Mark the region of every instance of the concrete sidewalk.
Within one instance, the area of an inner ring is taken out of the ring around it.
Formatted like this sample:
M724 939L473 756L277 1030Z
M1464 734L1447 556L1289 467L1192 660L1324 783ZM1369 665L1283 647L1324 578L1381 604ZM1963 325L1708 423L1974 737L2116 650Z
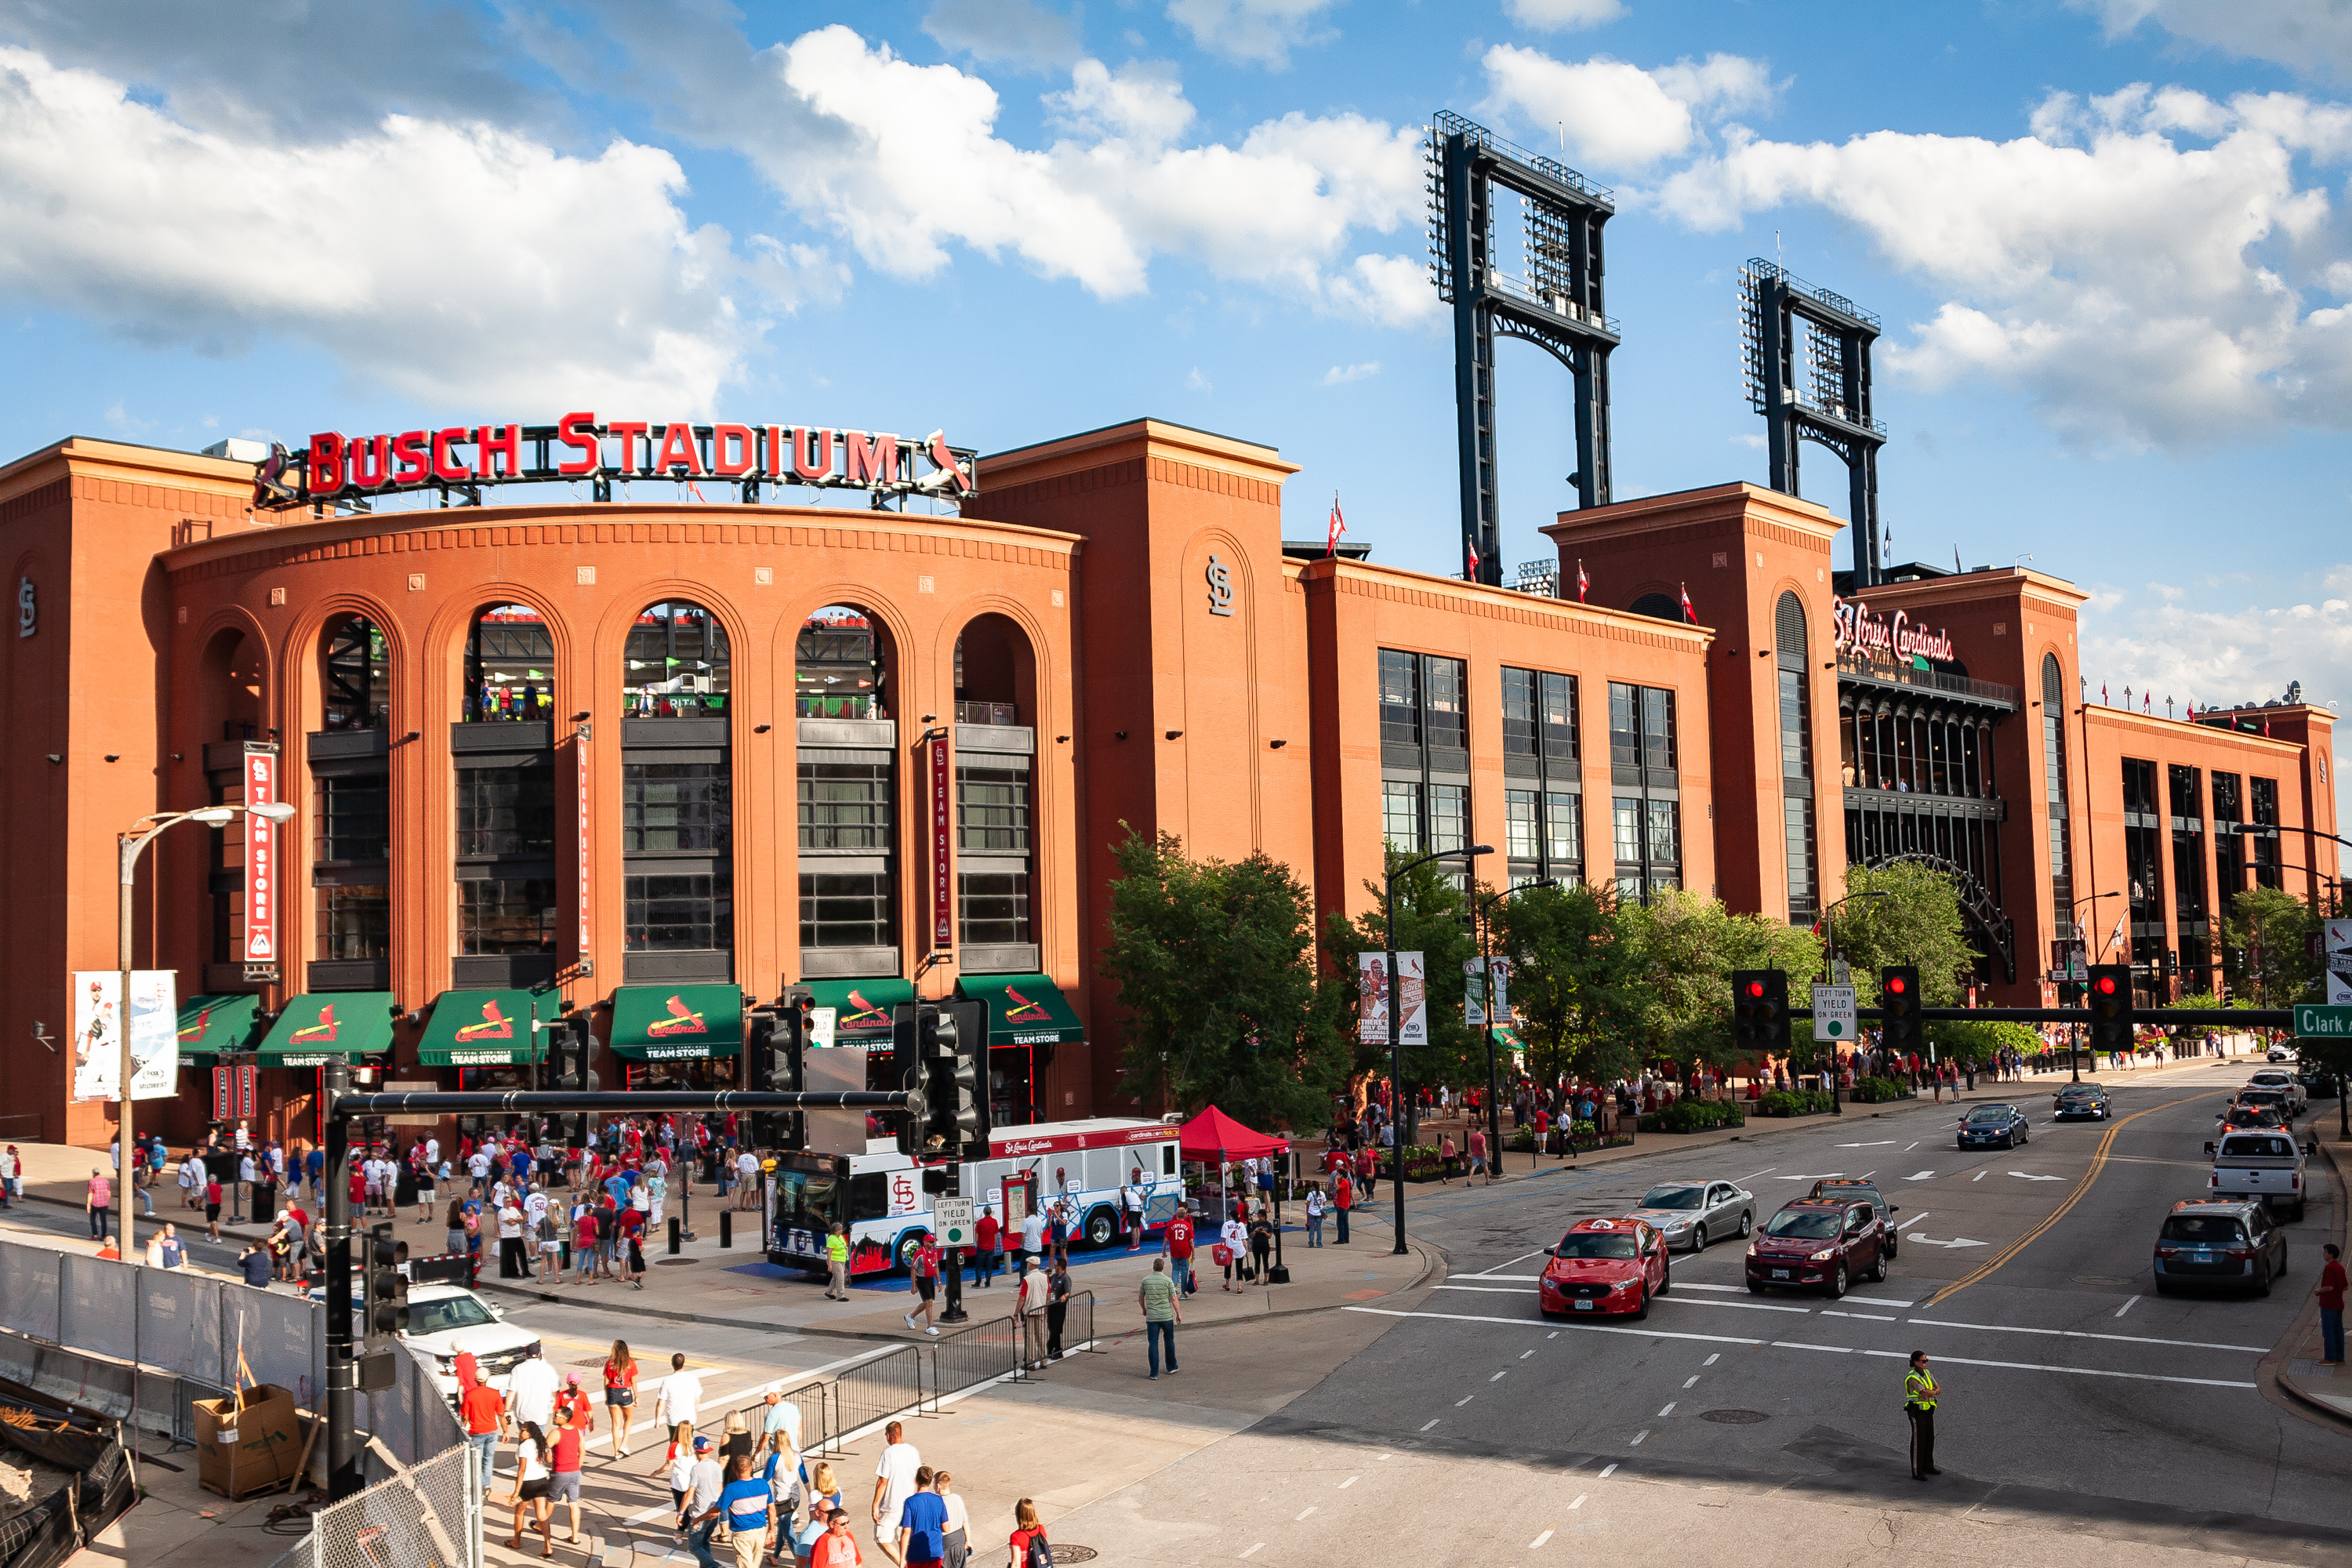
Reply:
M2322 1257L2294 1261L2290 1289L2303 1289L2307 1298L2286 1338L2263 1362L2263 1369L2285 1394L2300 1405L2352 1429L2352 1367L2325 1364L2315 1289ZM2347 1192L2346 1169L2352 1162L2352 1142L2341 1138L2339 1109L2330 1101L2315 1102L2310 1128L2319 1138L2323 1162L2329 1169L2336 1189L2333 1240L2342 1250L2347 1243L2347 1207L2352 1207L2352 1192Z

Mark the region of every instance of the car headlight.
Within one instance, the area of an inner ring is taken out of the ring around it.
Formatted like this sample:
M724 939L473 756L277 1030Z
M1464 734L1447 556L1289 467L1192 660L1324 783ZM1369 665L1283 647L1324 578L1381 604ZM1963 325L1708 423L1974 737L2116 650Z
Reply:
M1830 1247L1817 1251L1810 1256L1809 1261L1817 1262L1828 1261L1836 1256L1837 1248Z
M1612 1289L1621 1291L1635 1289L1642 1282L1638 1279L1622 1281L1615 1284Z

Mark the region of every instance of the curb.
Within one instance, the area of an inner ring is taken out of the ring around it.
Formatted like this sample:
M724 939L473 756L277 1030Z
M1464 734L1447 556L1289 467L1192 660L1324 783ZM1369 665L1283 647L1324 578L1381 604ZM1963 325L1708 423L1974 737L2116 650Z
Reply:
M2263 1361L2258 1378L2275 1404L2279 1394L2293 1401L2296 1413L2339 1430L2352 1431L2352 1415L2304 1391L2295 1381L2280 1369L2288 1359L2287 1347L2301 1342L2317 1319L2316 1297L2312 1295L2295 1315L2285 1336ZM2342 1164L2337 1158L2333 1142L2320 1145L2337 1184L2335 1240L2343 1248L2347 1232L2346 1204L2347 1191Z

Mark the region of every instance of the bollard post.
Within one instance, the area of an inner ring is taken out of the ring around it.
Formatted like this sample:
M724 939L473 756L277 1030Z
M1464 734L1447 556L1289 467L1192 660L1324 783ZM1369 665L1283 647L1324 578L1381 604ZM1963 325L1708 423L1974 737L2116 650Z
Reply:
M731 1209L722 1209L720 1213L719 1246L722 1248L732 1248L731 1230Z
M667 1252L673 1256L679 1254L681 1247L681 1222L677 1216L672 1215L667 1220Z

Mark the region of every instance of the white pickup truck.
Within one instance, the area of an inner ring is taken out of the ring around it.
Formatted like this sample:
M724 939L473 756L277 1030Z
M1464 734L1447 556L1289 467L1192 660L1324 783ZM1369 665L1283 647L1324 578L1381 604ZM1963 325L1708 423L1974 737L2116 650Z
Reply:
M2273 1212L2285 1208L2291 1220L2303 1219L2306 1197L2306 1154L2315 1152L2315 1145L2299 1145L2290 1131L2280 1130L2228 1131L2217 1143L2208 1143L2205 1150L2215 1159L2209 1184L2212 1196L2263 1200Z

